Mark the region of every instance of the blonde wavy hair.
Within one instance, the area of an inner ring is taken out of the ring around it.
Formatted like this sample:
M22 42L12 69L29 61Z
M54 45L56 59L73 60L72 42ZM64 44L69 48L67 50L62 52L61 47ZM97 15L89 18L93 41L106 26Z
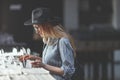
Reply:
M74 50L74 54L75 52L74 56L76 56L76 52L75 54L76 49L74 41L71 35L64 31L66 30L62 28L64 27L60 24L56 25L53 25L49 23L44 23L46 24L41 24L37 26L41 28L39 29L42 29L44 37L46 40L47 42L48 38L60 38L64 37L69 39L72 47ZM34 39L36 39L40 38L40 36L38 36Z

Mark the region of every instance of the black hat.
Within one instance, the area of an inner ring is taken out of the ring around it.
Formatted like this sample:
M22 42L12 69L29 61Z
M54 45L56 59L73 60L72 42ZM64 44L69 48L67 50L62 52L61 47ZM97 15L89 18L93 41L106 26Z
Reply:
M24 25L29 25L38 24L42 24L48 22L55 24L61 23L60 22L60 18L58 17L53 17L51 13L49 8L37 8L33 10L32 11L32 18L24 23Z

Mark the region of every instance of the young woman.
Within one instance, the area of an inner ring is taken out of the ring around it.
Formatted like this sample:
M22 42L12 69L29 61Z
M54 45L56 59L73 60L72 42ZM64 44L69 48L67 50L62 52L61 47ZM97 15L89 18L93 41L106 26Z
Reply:
M24 56L25 59L33 59L35 60L32 64L33 67L41 67L49 71L52 76L57 80L71 80L71 78L73 74L75 71L74 63L75 51L74 43L72 39L69 34L65 32L60 23L58 18L54 17L53 18L50 14L50 10L47 8L37 8L32 11L32 19L25 22L25 25L33 25L33 29L34 28L36 33L42 38L43 42L45 45L42 55L42 57L35 56L31 55ZM22 61L23 56L19 59Z

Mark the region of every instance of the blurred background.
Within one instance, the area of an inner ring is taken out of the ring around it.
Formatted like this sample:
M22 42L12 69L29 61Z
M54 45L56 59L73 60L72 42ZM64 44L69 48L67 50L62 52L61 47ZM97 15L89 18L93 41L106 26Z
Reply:
M28 26L27 27L23 25L25 21L29 19L31 16L31 12L34 8L41 7L48 7L52 10L54 15L57 16L61 17L62 21L62 25L65 27L66 31L70 33L73 37L75 41L77 48L77 54L76 61L77 59L76 68L76 78L73 80L120 80L120 7L120 0L0 0L0 48L6 48L4 49L9 50L8 48L16 46L19 47L20 46L28 47L30 48L32 52L41 53L42 51L42 41L40 40L34 40L33 37L33 28Z

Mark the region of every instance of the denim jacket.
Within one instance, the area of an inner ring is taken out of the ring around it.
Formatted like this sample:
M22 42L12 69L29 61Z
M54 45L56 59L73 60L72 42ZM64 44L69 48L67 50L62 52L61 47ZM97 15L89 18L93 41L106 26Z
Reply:
M42 60L44 64L48 64L53 66L60 67L64 72L65 73L61 76L56 74L54 74L50 72L51 75L57 80L71 80L71 77L75 71L74 64L74 55L73 51L74 52L72 47L71 46L69 39L63 37L63 39L62 37L59 41L58 38L55 42L54 40L54 44L50 45L46 45L43 51L42 58Z

